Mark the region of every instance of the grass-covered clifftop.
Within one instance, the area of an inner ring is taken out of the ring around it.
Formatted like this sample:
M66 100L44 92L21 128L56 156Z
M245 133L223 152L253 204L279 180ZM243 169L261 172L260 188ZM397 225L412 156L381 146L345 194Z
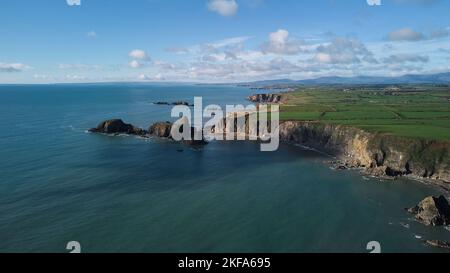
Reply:
M400 85L398 86L343 86L309 87L299 88L296 92L284 93L280 117L283 121L315 121L326 124L341 124L362 129L366 131L416 139L450 141L450 86L444 85Z
M409 85L407 86L353 86L349 87L337 86L300 88L296 91L282 94L280 112L280 136L282 141L300 144L333 154L343 161L347 167L363 167L370 175L381 176L395 176L410 175L421 178L431 179L446 189L450 189L450 87L445 85Z

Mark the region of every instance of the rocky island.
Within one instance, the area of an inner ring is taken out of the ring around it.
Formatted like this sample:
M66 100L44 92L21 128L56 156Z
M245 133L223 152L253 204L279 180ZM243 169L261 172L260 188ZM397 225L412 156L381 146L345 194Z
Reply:
M92 133L115 134L125 134L132 135L143 136L147 135L147 131L124 122L120 119L113 119L111 120L107 120L100 123L97 127L89 129L88 131Z
M138 136L143 137L154 137L165 138L173 140L171 133L172 129L177 130L177 129L182 133L184 129L182 125L177 128L174 128L172 123L168 122L158 122L150 126L149 130L145 130L137 127L131 124L127 124L120 119L112 119L101 122L97 127L87 130L92 133L98 133L112 135L117 135L122 134ZM195 128L192 127L190 128L191 140L183 140L182 142L187 145L200 146L208 144L208 143L202 136L202 140L195 140L193 136L199 133Z
M408 209L407 211L415 216L418 221L426 225L433 226L446 226L450 225L450 206L447 200L444 196L436 197L430 196L421 201L418 205Z

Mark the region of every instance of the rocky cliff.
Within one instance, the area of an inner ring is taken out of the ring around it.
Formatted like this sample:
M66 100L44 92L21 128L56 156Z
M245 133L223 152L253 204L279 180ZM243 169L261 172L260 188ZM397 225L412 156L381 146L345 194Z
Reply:
M446 142L420 140L367 132L356 128L340 125L312 122L288 121L280 124L280 139L286 142L304 145L336 156L344 162L347 167L362 167L370 174L378 176L388 176L392 177L406 175L429 179L436 182L448 189L450 188L450 144Z

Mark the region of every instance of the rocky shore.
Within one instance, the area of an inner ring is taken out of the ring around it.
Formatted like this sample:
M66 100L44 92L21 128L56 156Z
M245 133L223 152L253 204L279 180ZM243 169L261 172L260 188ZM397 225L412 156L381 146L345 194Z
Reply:
M406 177L437 185L450 192L450 143L443 141L437 141L406 138L380 133L375 133L349 126L334 124L326 124L318 122L300 121L284 121L279 124L280 141L285 143L303 146L325 153L336 159L328 161L334 169L360 169L364 175L393 180L399 177ZM238 134L258 137L258 129L249 126L248 113L245 117L245 124L240 127L235 120L233 125ZM214 129L220 132L226 132L229 126L227 119L223 119ZM277 101L274 96L255 95L254 101L267 100ZM242 116L243 112L236 114ZM268 127L270 131L270 122Z
M408 209L406 209L408 213L413 214L416 220L421 223L428 226L445 226L448 231L450 227L450 206L447 199L443 196L436 197L430 196L424 199L417 205ZM435 248L450 249L450 243L438 240L424 240L424 243Z
M299 121L288 121L280 123L280 140L288 143L297 144L313 148L334 156L338 159L332 163L337 169L359 168L367 175L391 179L403 176L424 180L438 185L444 189L450 192L450 144L445 142L420 140L404 138L389 135L367 132L357 128L341 125Z
M305 146L335 157L330 163L334 169L360 169L365 175L379 177L387 179L393 179L404 176L410 178L432 183L437 185L450 192L450 142L413 139L378 133L368 132L354 127L335 124L326 124L318 122L300 121L285 121L280 123L279 129L281 142ZM171 138L172 124L168 122L160 122L153 124L147 131L125 123L121 120L116 119L104 121L89 132L111 134L125 134L141 136L153 136ZM251 101L262 103L280 103L283 99L281 94L260 94L249 97ZM255 135L259 133L252 131L247 121L242 129L235 122L238 132L248 135ZM227 126L224 119L215 129L221 128L225 133ZM207 141L186 141L187 144L202 145ZM199 134L191 127L191 135Z

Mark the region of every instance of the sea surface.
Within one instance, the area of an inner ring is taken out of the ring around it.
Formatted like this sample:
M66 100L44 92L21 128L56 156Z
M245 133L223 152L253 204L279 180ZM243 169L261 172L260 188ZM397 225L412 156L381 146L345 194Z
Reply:
M362 177L357 171L333 171L324 163L326 156L300 147L282 145L277 152L260 152L258 143L248 142L214 142L201 149L194 149L165 140L119 136L113 137L86 133L87 129L106 119L115 118L146 128L153 122L170 120L171 107L151 104L157 101L193 101L194 96L202 96L205 104L247 104L244 98L254 92L244 87L200 85L97 84L78 85L0 85L0 252L68 252L65 245L70 241L79 241L83 252L370 252L365 248L369 241L379 241L383 252L444 252L422 244L424 239L450 240L450 232L442 228L422 226L404 211L427 196L441 194L436 188L409 180L385 181Z

